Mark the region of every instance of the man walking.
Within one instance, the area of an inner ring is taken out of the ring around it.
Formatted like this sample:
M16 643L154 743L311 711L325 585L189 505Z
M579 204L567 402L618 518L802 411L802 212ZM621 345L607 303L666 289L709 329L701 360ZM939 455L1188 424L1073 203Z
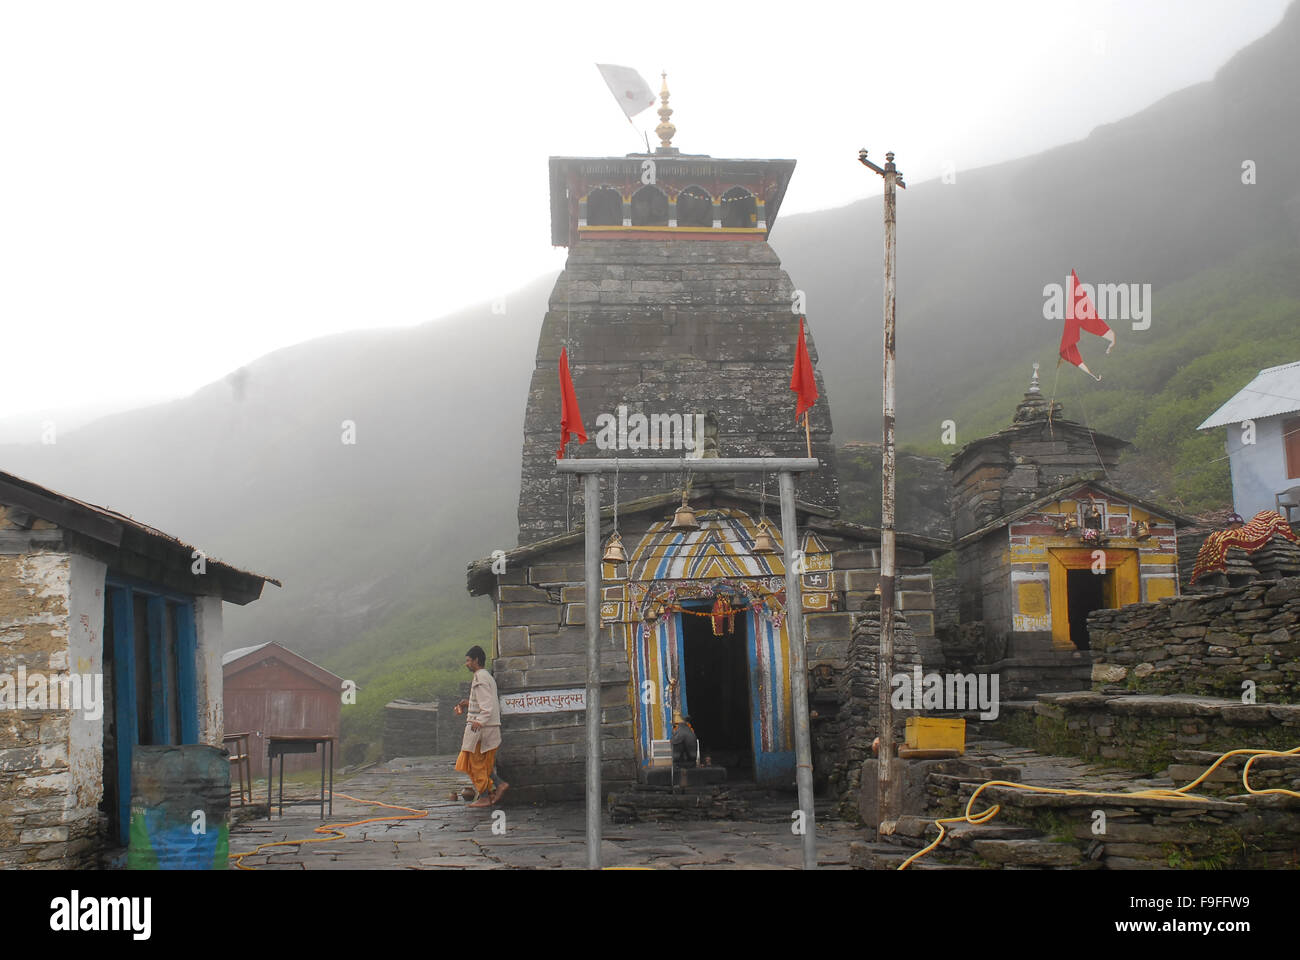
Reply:
M482 648L476 645L467 650L465 666L473 675L469 696L454 707L455 714L467 713L467 723L455 769L470 776L478 795L468 806L478 808L488 807L497 802L508 788L508 783L502 782L494 789L492 774L496 752L501 742L501 722L499 701L495 681L485 667L486 654Z

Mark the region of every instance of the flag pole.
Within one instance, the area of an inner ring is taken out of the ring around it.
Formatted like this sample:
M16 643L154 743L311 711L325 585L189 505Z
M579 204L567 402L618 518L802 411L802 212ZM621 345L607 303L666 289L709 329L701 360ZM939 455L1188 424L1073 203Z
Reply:
M809 421L811 409L805 411L804 420L806 436L806 443L807 455L810 459L812 456L811 450L810 429L810 425Z
M859 150L859 162L884 178L884 252L882 423L882 496L879 587L880 593L880 632L877 667L879 742L877 765L877 837L891 831L899 813L898 771L895 756L892 692L896 542L895 537L895 411L894 396L895 378L896 188L905 188L902 173L897 170L893 152L887 152L883 169L867 159L867 150Z

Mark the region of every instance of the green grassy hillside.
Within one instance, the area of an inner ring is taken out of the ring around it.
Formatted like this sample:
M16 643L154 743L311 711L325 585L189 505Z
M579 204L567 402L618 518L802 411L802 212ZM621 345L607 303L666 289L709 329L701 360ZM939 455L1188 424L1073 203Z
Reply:
M366 759L378 758L382 742L385 704L395 699L406 698L423 701L454 696L460 685L470 679L464 665L465 650L476 644L491 652L491 606L486 598L477 598L482 610L476 614L448 613L460 605L449 604L445 597L429 594L366 632L356 642L323 658L322 665L358 686L355 705L344 705L341 720L342 755L347 762L357 762L363 745Z
M1027 384L1034 360L1042 363L1042 390L1063 404L1063 416L1132 442L1136 446L1124 455L1123 472L1136 493L1146 493L1188 512L1230 505L1231 492L1223 429L1199 433L1195 428L1263 368L1300 359L1300 247L1251 250L1226 263L1154 292L1151 329L1134 332L1128 324L1115 324L1118 346L1106 357L1098 339L1085 336L1081 348L1090 367L1104 378L1099 384L1068 365L1054 366L1060 333L1054 330L1030 341L1009 345L1004 362L986 372L985 387L960 401L941 408L923 394L910 394L900 385L899 405L929 405L933 427L928 436L914 430L902 437L917 452L950 458L956 448L940 443L942 419L957 421L957 447L1007 426Z

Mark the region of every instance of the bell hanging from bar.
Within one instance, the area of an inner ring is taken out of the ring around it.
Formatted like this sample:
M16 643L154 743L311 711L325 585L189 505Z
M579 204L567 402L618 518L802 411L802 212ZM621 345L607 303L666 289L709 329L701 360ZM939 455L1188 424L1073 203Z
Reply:
M626 562L626 554L618 532L614 532L607 542L603 557L603 562L617 564Z
M755 538L753 550L754 554L774 554L780 552L769 532L767 521L764 519L760 521L759 530Z
M689 505L687 492L683 491L682 504L675 512L671 527L675 530L695 530L700 528L693 510Z

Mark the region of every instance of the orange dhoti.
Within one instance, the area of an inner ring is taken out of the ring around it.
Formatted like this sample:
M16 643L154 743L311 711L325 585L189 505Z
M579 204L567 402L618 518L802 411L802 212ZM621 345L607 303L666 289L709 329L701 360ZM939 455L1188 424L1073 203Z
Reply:
M474 786L479 795L486 795L492 792L494 785L491 775L497 750L495 747L485 752L481 751L481 746L477 745L473 751L460 750L455 766L455 770L466 773L470 776Z

